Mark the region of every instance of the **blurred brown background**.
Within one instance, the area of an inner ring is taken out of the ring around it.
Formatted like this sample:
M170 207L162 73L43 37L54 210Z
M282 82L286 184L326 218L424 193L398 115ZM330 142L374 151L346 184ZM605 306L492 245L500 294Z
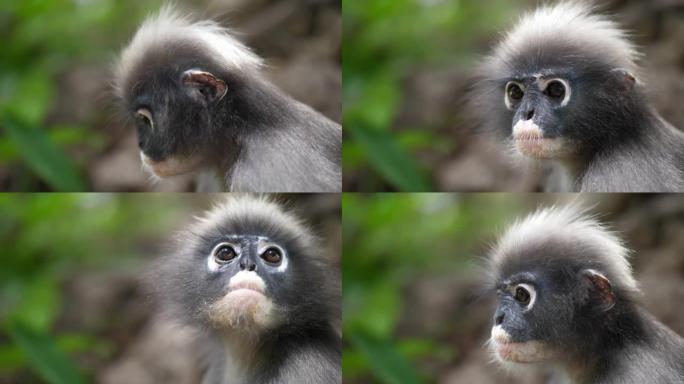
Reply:
M489 384L501 383L526 384L544 383L544 377L513 378L493 363L485 344L490 334L496 297L480 297L481 279L480 259L488 254L489 247L514 220L525 216L539 207L578 201L591 207L601 221L617 232L633 252L631 262L644 294L640 301L655 317L684 336L684 234L684 195L587 194L583 195L477 193L470 194L427 193L423 194L345 194L343 200L343 268L344 382L352 384L369 383L399 383L406 384L429 383L452 384L468 383Z
M191 332L164 318L149 290L144 280L157 257L171 251L178 232L184 229L199 215L227 196L219 194L0 194L0 246L3 250L0 260L0 384L34 383L73 384L92 382L108 384L188 384L200 382L196 341ZM341 254L340 194L289 194L272 196L306 221L322 241L321 256L329 258L333 267L339 266Z
M135 129L118 117L110 86L114 60L148 14L156 12L165 1L105 0L78 2L67 0L41 0L30 2L8 2L0 7L0 36L10 45L0 62L0 190L21 191L189 191L194 189L190 177L181 177L156 184L141 169ZM265 59L265 75L288 94L312 107L337 122L341 122L341 6L339 0L181 0L176 6L204 18L214 18L235 32L239 38Z
M344 190L365 191L540 191L540 174L512 161L503 147L474 132L475 125L467 105L467 92L471 84L470 77L479 59L494 47L502 33L511 28L523 13L534 9L540 2L536 0L431 1L397 0L390 6L382 0L370 0L365 3L348 1L358 6L344 6L344 113L345 117ZM650 92L650 99L659 112L676 127L684 130L684 0L595 0L602 10L630 32L641 53L643 70L641 78Z

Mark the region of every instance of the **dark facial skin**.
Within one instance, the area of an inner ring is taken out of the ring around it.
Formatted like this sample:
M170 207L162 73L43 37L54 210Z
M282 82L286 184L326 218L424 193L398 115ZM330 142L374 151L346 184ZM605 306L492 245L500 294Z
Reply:
M240 271L253 271L264 280L266 287L266 294L278 308L283 327L324 323L329 317L328 309L325 271L313 259L298 240L285 231L276 230L268 223L262 223L257 219L219 226L215 231L201 235L193 248L188 250L174 260L163 273L169 286L165 294L178 304L190 322L197 323L197 314L202 314L209 306L227 293L230 279ZM210 271L206 260L220 243L232 243L240 248L240 255L222 265L217 271ZM282 250L288 264L284 271L275 271L281 263L269 263L258 251L258 244L270 243ZM306 300L303 300L302 292L308 292ZM201 316L207 327L212 326Z
M635 80L626 70L602 65L587 58L582 58L574 47L547 48L542 52L525 52L513 59L510 66L515 71L496 82L501 91L499 104L504 109L507 122L507 135L511 135L513 126L521 120L531 120L540 127L545 138L567 138L575 147L570 152L576 153L578 157L589 156L609 144L615 144L627 139L634 139L641 123L640 112L642 108L641 96L635 87ZM510 82L516 82L522 91L510 93ZM503 103L507 91L511 102L510 109ZM570 99L563 105L563 97L570 92ZM554 79L562 80L560 87Z
M592 256L593 250L578 244L564 244L557 241L542 244L525 250L525 254L518 257L511 257L501 266L500 275L496 282L499 303L493 317L493 325L500 325L510 336L512 342L538 341L558 351L569 354L566 358L576 361L604 352L606 348L619 347L621 337L615 333L617 329L638 338L642 334L641 327L633 313L630 295L611 284L605 273L606 268ZM521 284L527 284L533 288L536 295L533 306L529 307L518 298L526 299L524 294L516 299L515 287ZM582 351L578 357L573 355L578 351Z
M135 119L138 132L139 146L142 152L153 161L162 161L173 155L190 156L201 150L214 147L216 142L225 142L225 133L214 129L214 120L219 118L218 98L208 92L198 93L196 84L189 84L183 81L183 75L187 70L195 68L205 71L218 73L218 68L209 68L206 62L201 63L198 59L199 52L193 54L193 48L184 47L172 61L163 59L168 55L149 55L159 62L149 62L136 73L135 84L128 88L128 111L135 117L138 110L146 109L152 117L152 126L147 119L139 118Z
M568 270L551 270L541 271L539 267L515 273L501 280L497 287L499 302L494 315L494 325L500 325L511 337L511 342L541 341L546 343L557 344L568 334L572 321L572 314L580 304L579 298L569 286L567 277L573 274L572 268Z

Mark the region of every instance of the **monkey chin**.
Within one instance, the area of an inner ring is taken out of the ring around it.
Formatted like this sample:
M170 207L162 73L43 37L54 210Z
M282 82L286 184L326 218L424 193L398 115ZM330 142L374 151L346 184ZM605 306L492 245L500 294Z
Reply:
M187 174L197 169L202 163L201 159L194 157L185 157L179 156L169 157L160 161L155 161L151 159L142 152L140 152L141 159L143 167L147 172L158 178L165 178Z
M549 138L545 137L543 132L539 126L531 120L520 120L513 128L513 136L515 148L522 155L538 159L552 159L565 157L568 153L567 148L567 143L561 138Z
M538 341L512 342L509 334L499 326L495 326L492 330L492 335L489 342L490 347L496 358L501 363L517 363L524 364L544 362L550 360L554 355L548 346L544 343Z
M215 328L227 331L234 330L247 333L255 333L272 327L275 323L275 317L274 305L271 299L266 296L264 281L253 272L239 272L230 280L228 292L222 297L207 308L206 315Z

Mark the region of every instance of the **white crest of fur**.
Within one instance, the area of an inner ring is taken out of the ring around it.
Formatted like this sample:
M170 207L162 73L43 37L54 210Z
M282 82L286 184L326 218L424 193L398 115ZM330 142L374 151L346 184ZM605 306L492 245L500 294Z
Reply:
M609 230L578 204L570 204L563 207L552 207L538 210L522 220L516 221L504 234L499 240L496 245L490 259L492 270L496 270L506 259L508 255L517 254L526 247L553 239L561 238L570 244L581 244L594 250L603 263L610 268L610 273L629 290L638 291L638 285L632 274L632 270L628 260L629 251L623 244L622 240Z
M270 198L266 195L257 195L244 193L231 193L224 201L216 205L202 217L197 217L197 221L190 231L195 234L210 233L219 227L223 223L227 223L233 221L239 221L245 218L251 218L260 219L264 222L276 227L282 228L301 241L306 246L310 246L314 240L307 227L301 219L295 215L283 209L281 205Z
M617 68L622 68L632 71L636 71L636 62L638 54L633 44L628 40L626 32L620 28L618 24L602 15L594 13L594 8L585 1L564 1L554 5L547 5L523 16L514 29L505 35L504 39L496 49L495 56L500 61L532 46L539 46L552 45L558 42L567 42L584 49L598 54Z
M118 95L122 96L122 85L131 73L144 58L150 48L161 46L173 41L189 41L208 50L217 61L228 69L257 69L261 66L262 60L246 46L231 35L230 31L212 20L192 21L188 16L183 16L170 5L162 8L159 13L147 19L139 29L129 44L124 50L115 71L115 75Z

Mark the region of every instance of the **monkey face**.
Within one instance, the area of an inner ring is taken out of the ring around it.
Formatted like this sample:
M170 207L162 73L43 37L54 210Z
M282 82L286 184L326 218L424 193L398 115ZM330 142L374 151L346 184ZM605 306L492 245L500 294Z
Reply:
M490 343L490 347L498 360L511 363L528 363L555 360L574 349L592 328L592 322L598 321L615 303L611 285L605 275L582 264L582 260L594 258L593 250L550 238L524 250L524 255L511 255L507 262L501 265L501 276L496 282L498 305L494 315ZM605 267L594 264L601 269Z
M498 287L499 303L494 316L494 323L491 333L490 346L496 357L501 361L519 363L529 363L547 360L554 356L553 347L548 343L544 334L536 325L543 319L538 316L540 312L539 308L543 307L545 298L538 294L538 289L544 289L533 273L522 273L510 277L499 283Z
M168 52L157 52L134 72L134 78L129 80L125 101L137 127L138 141L143 165L157 177L168 177L190 172L197 169L209 160L218 151L216 147L226 133L214 128L214 122L220 113L218 105L227 93L227 84L218 76L219 69L199 65L202 52L186 46L169 49L174 55L173 59ZM223 148L224 156L227 148Z
M517 151L526 156L543 159L560 158L572 155L574 147L570 139L563 134L563 129L562 109L566 108L572 100L573 92L572 83L567 74L559 73L536 73L528 76L518 77L507 82L504 91L504 102L509 111L513 112L512 121L512 138Z
M277 324L280 316L278 306L285 301L283 295L287 293L288 287L287 275L289 271L290 262L288 254L284 247L273 241L269 237L252 235L229 235L219 239L205 258L207 279L213 297L212 302L202 310L209 321L217 328L266 329Z
M538 57L536 65L529 65L529 61L518 57L516 65L525 69L508 76L500 82L502 103L508 111L510 137L517 152L525 156L538 159L576 160L591 153L597 148L624 136L626 132L616 132L616 127L630 126L619 122L630 114L624 111L634 106L634 77L626 71L599 65L589 65L573 58L574 51L570 49L569 53L562 54L552 51Z

